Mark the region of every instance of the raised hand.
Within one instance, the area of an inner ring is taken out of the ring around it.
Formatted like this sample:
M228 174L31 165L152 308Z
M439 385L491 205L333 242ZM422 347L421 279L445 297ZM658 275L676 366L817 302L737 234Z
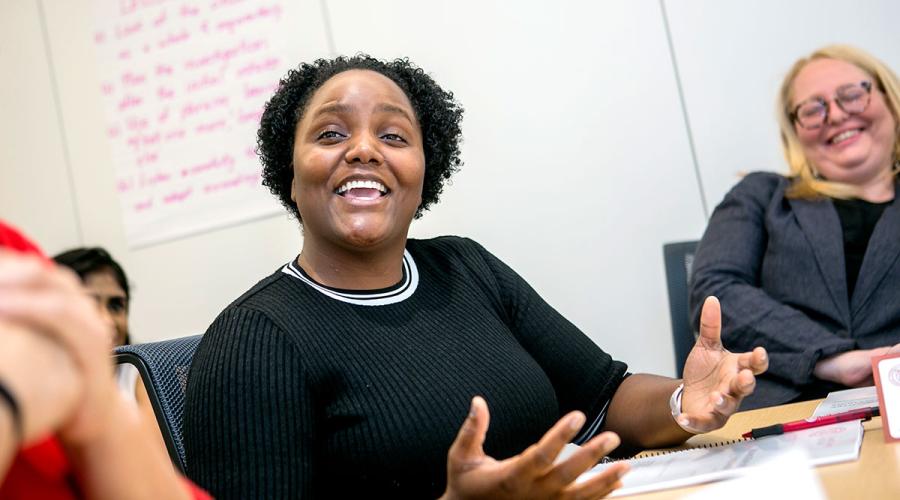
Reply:
M701 313L700 330L698 339L687 359L684 370L684 389L682 401L682 414L679 419L679 424L695 432L706 432L722 427L730 415L736 411L742 399L751 393L755 386L755 375L762 373L769 367L766 351L761 347L755 348L752 352L742 353L732 353L723 348L721 341L721 316L720 305L716 297L707 297Z
M447 489L442 499L447 500L470 499L493 499L602 498L622 485L619 480L628 469L626 464L618 463L582 482L575 482L579 475L595 465L600 459L618 446L620 441L615 433L605 432L595 437L567 459L555 462L564 445L573 438L584 423L586 417L580 412L573 412L563 417L539 441L520 454L500 462L484 453L483 446L489 423L489 414L486 402L481 397L474 397L469 413L448 453Z

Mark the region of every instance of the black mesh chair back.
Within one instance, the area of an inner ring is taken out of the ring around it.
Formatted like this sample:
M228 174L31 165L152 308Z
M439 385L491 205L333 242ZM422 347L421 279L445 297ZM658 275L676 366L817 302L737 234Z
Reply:
M121 346L115 349L114 356L116 364L128 363L136 367L143 381L172 461L183 474L186 470L186 461L182 430L184 406L184 398L189 368L195 351L203 335L197 335L158 342Z
M686 241L682 242L663 244L664 256L674 348L676 371L676 377L682 376L686 359L696 340L696 335L691 324L689 305L689 288L694 256L699 241Z

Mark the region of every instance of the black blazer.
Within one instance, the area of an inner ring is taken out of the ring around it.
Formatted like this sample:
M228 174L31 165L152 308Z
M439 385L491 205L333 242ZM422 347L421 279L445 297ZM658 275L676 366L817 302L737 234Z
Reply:
M747 351L760 344L767 349L770 357L769 371L759 377L756 390L740 408L747 409L784 403L802 395L817 395L844 388L812 377L815 362L824 357L849 350L873 348L900 343L900 203L894 202L886 207L871 236L858 277L852 300L848 299L841 224L831 199L807 200L787 199L784 194L791 181L777 174L757 172L747 176L730 191L714 212L696 254L691 286L691 313L696 329L703 300L708 295L718 296L722 306L723 324L722 335L725 346L733 351Z

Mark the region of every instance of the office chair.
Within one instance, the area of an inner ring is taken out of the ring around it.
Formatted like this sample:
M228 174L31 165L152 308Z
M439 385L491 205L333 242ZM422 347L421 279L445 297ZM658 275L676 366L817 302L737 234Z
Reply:
M202 337L201 334L158 342L120 346L115 349L114 356L116 364L129 363L137 368L150 399L160 430L173 463L183 474L186 470L186 459L182 431L185 391L189 368L195 351Z
M693 261L698 241L684 241L686 242L669 243L663 245L666 275L674 348L676 371L676 377L682 376L686 359L696 340L696 335L691 324L689 305L689 286L692 270Z

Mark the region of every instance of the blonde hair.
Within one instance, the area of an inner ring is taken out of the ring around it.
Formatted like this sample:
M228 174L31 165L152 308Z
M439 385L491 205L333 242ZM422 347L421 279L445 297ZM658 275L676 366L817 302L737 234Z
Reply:
M793 84L800 71L811 62L821 59L834 59L852 64L870 75L874 81L873 87L885 94L887 106L898 125L895 134L893 157L895 163L900 157L900 88L900 82L892 70L878 59L860 49L845 45L831 45L822 48L803 58L796 61L783 80L777 100L777 113L781 134L783 153L789 167L788 177L794 181L786 193L789 198L817 198L823 196L846 199L854 197L857 189L849 184L824 180L818 177L815 167L805 154L796 133L792 116ZM899 171L895 168L892 173L895 177Z

